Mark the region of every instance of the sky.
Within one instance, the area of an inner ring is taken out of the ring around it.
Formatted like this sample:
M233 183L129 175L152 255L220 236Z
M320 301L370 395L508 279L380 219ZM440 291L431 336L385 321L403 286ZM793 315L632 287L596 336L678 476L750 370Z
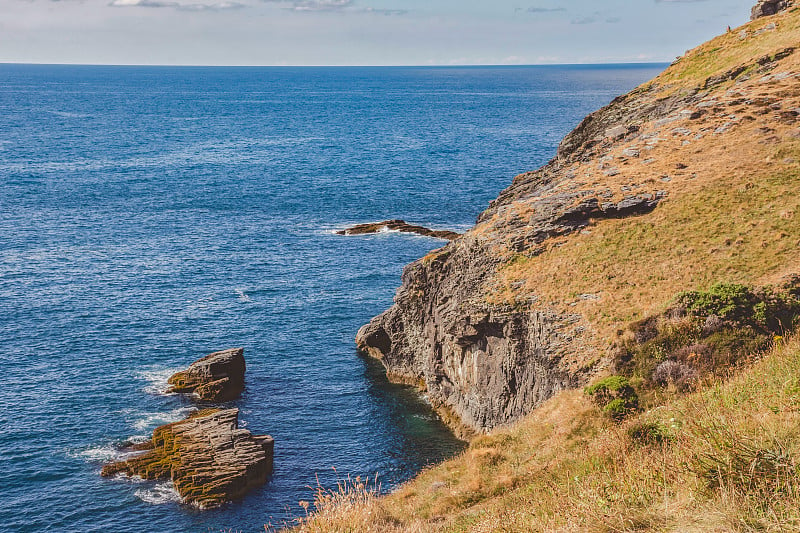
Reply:
M702 42L748 20L752 0L81 0L0 0L0 62L106 64L174 65L452 65L653 62L669 61Z

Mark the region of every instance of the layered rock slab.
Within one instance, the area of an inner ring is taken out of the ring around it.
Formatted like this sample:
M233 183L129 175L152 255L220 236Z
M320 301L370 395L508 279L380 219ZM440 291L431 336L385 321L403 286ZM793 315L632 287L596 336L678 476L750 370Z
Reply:
M246 366L242 348L233 348L210 354L192 363L186 370L174 374L167 380L170 385L169 392L186 393L194 393L202 400L208 402L225 402L237 399L244 390L244 378Z
M131 452L145 450L140 454L126 460L107 464L100 474L105 477L121 473L130 476L138 476L148 480L170 479L185 502L208 508L218 506L225 502L243 497L247 492L266 483L273 470L274 440L269 435L254 435L249 431L238 427L238 409L205 409L194 413L184 420L155 428L151 440L130 448Z
M358 235L373 234L388 230L411 233L429 237L447 240L453 240L460 236L460 234L449 230L434 230L417 225L410 224L400 219L396 219L373 223L359 224L344 230L335 232L340 235Z

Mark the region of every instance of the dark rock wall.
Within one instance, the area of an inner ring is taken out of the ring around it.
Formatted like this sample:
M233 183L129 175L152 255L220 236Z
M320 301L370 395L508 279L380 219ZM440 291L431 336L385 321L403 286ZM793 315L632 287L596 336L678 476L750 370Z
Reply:
M664 197L662 190L636 194L614 202L604 199L604 192L570 185L577 179L567 168L572 162L593 160L618 142L636 134L642 122L660 119L700 98L695 92L662 99L653 98L654 90L643 88L621 97L589 116L560 143L556 158L539 170L520 175L478 218L478 225L459 239L406 267L393 306L361 329L355 339L360 350L383 361L390 379L422 386L432 404L455 414L464 426L482 432L519 419L558 391L584 383L591 369L574 362L584 328L581 316L557 314L543 306L490 304L488 298L497 270L509 254L538 255L540 246L549 239L565 236L588 227L592 219L641 215L652 211ZM526 205L527 216L513 216L512 204L516 202Z
M794 0L761 0L752 8L751 15L751 20L755 20L762 17L774 15L783 11L794 5Z

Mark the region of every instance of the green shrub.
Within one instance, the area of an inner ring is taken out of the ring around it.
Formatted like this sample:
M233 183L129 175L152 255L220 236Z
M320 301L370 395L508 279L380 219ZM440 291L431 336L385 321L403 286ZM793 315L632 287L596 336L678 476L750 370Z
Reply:
M623 376L610 376L584 389L585 394L591 396L593 400L607 415L616 420L620 420L638 408L638 396L628 380Z
M668 443L673 440L673 436L669 432L667 428L660 424L652 422L637 422L629 427L626 432L631 441L639 445L648 445Z
M678 294L675 299L675 306L658 315L645 318L630 325L633 337L617 348L615 354L617 373L641 380L645 387L674 386L681 392L692 390L698 381L704 377L724 375L747 359L768 349L774 338L794 329L800 316L800 289L795 288L799 283L776 291L769 287L755 288L733 283L717 283L706 291L689 291Z
M590 386L586 387L585 393L589 395L593 395L606 392L607 391L617 391L631 385L625 376L613 375L615 376L610 376Z
M781 333L792 328L800 313L800 302L795 295L788 293L776 293L770 288L753 289L744 285L727 283L716 283L707 291L689 291L681 293L676 297L676 303L690 311L697 317L717 316L733 323L755 327L773 333Z
M714 315L730 320L745 320L752 316L753 306L757 303L757 299L753 293L747 286L738 284L716 283L707 291L688 291L679 294L676 300L680 304L697 315L705 316Z

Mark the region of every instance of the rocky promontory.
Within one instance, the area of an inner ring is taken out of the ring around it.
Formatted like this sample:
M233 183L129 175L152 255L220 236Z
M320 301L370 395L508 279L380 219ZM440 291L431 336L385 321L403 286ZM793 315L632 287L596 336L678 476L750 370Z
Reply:
M800 108L800 54L796 53L800 23L799 9L786 9L790 1L760 1L757 19L691 51L674 62L664 73L586 117L560 144L554 158L542 168L521 174L479 215L475 228L406 267L392 307L357 332L358 349L382 361L391 380L419 385L436 408L468 428L482 432L517 421L559 391L581 385L609 367L615 347L630 321L658 311L678 292L706 287L716 281L732 280L760 285L772 282L770 276L792 272L798 239L796 194Z
M761 0L752 8L751 15L751 21L762 17L774 15L783 11L794 5L794 0Z
M373 234L389 230L416 234L429 237L447 240L453 240L460 236L460 234L449 230L434 230L417 225L410 224L401 219L396 219L373 223L359 224L344 230L335 232L340 235L358 235Z
M242 348L233 348L210 354L192 363L186 370L175 373L168 380L170 387L167 392L188 393L193 393L201 400L207 402L225 402L234 400L240 396L244 389L244 378L246 367Z
M149 441L131 447L129 451L142 451L142 453L126 460L108 464L102 470L101 475L106 477L121 473L130 476L138 476L148 480L170 479L181 496L188 503L193 503L203 508L215 507L227 501L238 499L250 490L264 484L272 473L274 440L268 435L253 435L249 430L238 428L238 409L205 409L194 413L184 420L158 427Z

